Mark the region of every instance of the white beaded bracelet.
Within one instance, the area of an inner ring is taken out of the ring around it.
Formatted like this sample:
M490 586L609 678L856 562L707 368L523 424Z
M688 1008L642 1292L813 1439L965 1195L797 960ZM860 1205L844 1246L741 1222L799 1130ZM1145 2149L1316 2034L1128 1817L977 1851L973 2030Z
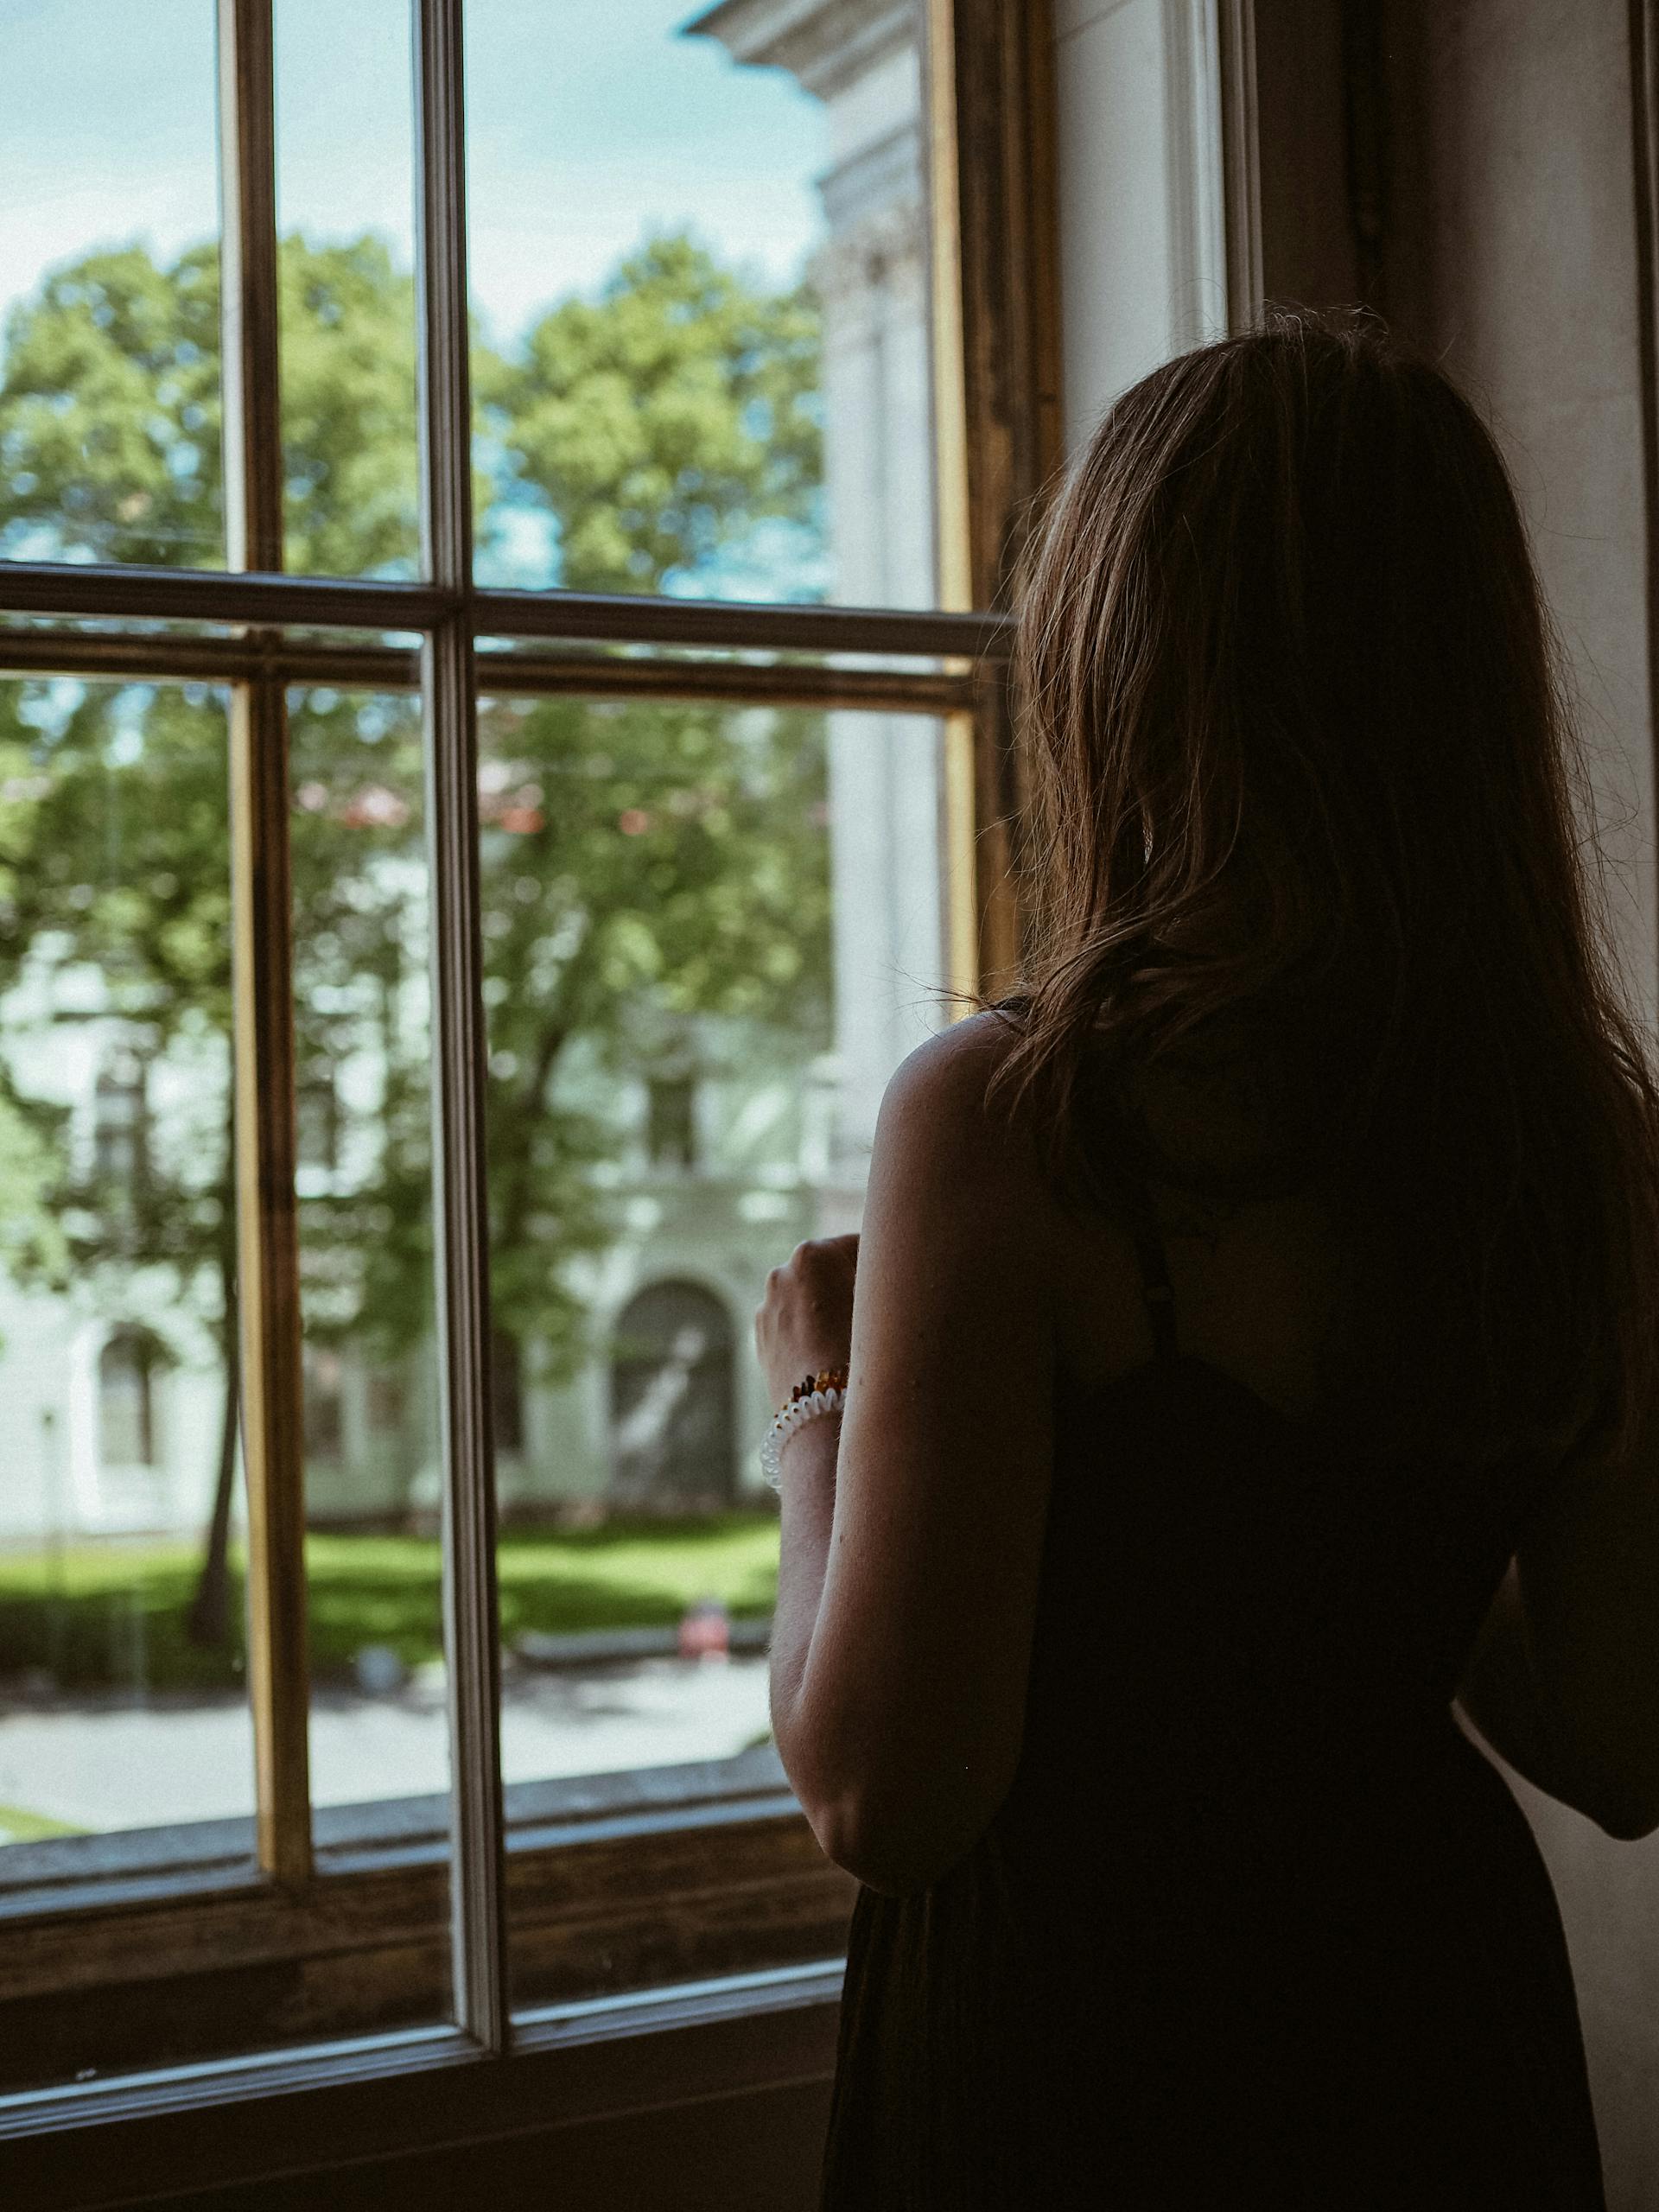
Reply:
M770 1487L779 1491L781 1479L781 1454L783 1445L798 1428L814 1418L842 1410L846 1396L845 1389L837 1386L815 1390L787 1403L774 1416L762 1440L760 1454L764 1478Z

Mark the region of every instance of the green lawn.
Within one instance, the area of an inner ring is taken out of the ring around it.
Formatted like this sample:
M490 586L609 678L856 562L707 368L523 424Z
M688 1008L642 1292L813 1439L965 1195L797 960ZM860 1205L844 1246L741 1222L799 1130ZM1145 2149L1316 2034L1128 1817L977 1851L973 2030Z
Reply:
M41 1554L0 1555L0 1678L40 1669L61 1687L204 1688L237 1682L244 1672L238 1599L235 1650L215 1654L191 1645L184 1629L200 1557L193 1547L171 1544L75 1546L55 1561ZM503 1639L510 1646L518 1634L676 1624L688 1604L715 1596L739 1616L768 1615L776 1598L777 1516L760 1512L669 1522L616 1520L588 1530L504 1533L499 1557ZM313 1535L307 1541L312 1664L317 1680L348 1678L355 1655L364 1644L388 1644L411 1668L440 1652L439 1561L436 1541L412 1536Z
M24 1808L0 1803L0 1845L32 1842L86 1832Z

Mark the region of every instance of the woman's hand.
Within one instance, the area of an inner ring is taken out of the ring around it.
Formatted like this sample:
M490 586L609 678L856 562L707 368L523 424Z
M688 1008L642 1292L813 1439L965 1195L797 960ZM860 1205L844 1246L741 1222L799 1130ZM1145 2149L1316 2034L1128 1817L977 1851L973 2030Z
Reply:
M794 1383L808 1373L848 1363L850 1349L854 1287L859 1240L856 1233L806 1241L797 1247L788 1262L768 1274L764 1299L755 1315L755 1341L774 1405L782 1404Z

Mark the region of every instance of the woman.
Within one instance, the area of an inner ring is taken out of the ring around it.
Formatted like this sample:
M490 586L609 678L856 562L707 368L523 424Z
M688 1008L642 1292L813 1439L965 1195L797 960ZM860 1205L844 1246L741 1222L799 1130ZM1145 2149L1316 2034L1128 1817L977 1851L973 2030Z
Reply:
M893 1077L875 1137L863 1236L805 1244L770 1278L756 1332L773 1391L845 1363L845 1408L794 1425L781 1448L782 1561L771 1668L777 1746L824 1850L858 1878L822 2200L825 2207L1583 2210L1604 2201L1575 2003L1554 1898L1523 1816L1452 1709L1530 1780L1622 1838L1659 1826L1659 1093L1619 992L1599 873L1586 878L1573 807L1586 801L1517 507L1491 436L1451 385L1363 318L1291 314L1160 367L1111 410L1060 496L1027 578L1018 639L1023 736L1035 799L1035 950L1022 988L931 1040Z

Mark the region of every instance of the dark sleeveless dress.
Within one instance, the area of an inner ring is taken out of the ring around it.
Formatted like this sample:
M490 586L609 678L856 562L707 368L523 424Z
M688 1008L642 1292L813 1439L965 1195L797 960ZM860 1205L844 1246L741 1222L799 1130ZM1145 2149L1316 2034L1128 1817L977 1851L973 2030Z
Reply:
M821 2212L1603 2212L1603 2184L1573 1988L1555 1897L1527 1822L1499 1774L1461 1732L1449 1709L1478 1630L1550 1469L1535 1458L1482 1474L1330 1456L1298 1425L1218 1369L1178 1350L1163 1250L1144 1189L1134 1225L1159 1347L1153 1361L1102 1390L1058 1395L1055 1459L1021 1758L1010 1793L973 1851L936 1885L898 1898L861 1887L852 1916Z

